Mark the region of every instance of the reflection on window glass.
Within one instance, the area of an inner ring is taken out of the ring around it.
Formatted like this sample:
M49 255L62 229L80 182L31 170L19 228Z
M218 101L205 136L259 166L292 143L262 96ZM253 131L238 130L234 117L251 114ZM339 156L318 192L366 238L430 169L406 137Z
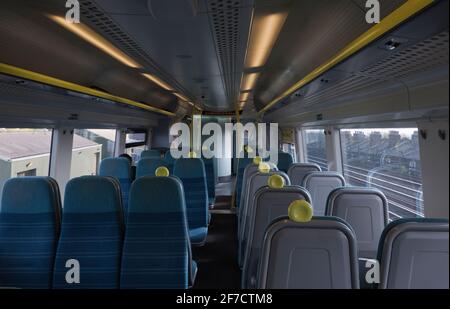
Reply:
M146 148L145 145L141 145L143 146L138 146L134 147L126 148L126 153L132 157L133 163L134 165L139 161L142 150L143 152Z
M52 130L48 129L26 129L22 128L18 129L0 128L0 200L4 182L8 179L13 177L36 176L48 176L49 170L50 154L52 135Z
M328 164L326 156L326 141L324 131L323 129L316 129L312 130L304 130L305 135L306 153L306 158L307 162L314 163L318 164L321 168L323 172L328 170Z
M116 130L112 129L76 129L74 132L72 151L71 172L71 178L87 175L96 175L100 164L101 160L108 157L113 157L114 155L115 140Z
M127 133L126 136L126 144L144 143L145 143L146 139L146 133Z
M296 152L295 145L293 144L287 143L283 143L282 146L282 151L285 152L290 153L292 156L294 160L295 163L296 161Z
M351 129L341 130L341 137L344 174L349 184L356 186L368 186L377 188L384 192L389 202L389 211L391 220L407 217L423 217L422 183L418 136L418 130L414 128L403 128L401 129Z

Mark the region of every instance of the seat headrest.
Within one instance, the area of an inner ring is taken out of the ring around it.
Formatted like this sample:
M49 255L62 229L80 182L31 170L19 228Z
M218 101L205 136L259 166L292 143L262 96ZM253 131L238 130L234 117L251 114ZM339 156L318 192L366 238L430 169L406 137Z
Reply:
M64 213L88 213L111 212L121 211L122 207L120 188L116 180L110 177L96 176L82 176L70 180L66 186L64 200Z
M169 163L173 163L176 159L171 155L171 149L168 149L165 154L164 156L164 160Z
M155 176L160 177L168 177L170 173L167 167L163 166L158 167L155 171Z
M153 149L149 149L151 150L146 150L142 151L140 157L143 158L149 158L151 157L156 158L160 158L161 156L161 154L159 150Z
M100 165L99 174L101 176L110 176L118 178L131 178L131 166L129 160L125 158L121 157L115 158L107 158L102 160Z
M3 213L29 214L36 213L46 213L55 212L56 207L60 204L59 200L59 194L52 182L51 178L47 177L21 177L8 179L4 184L0 212Z
M174 174L175 175L182 178L192 178L205 177L205 170L203 161L199 158L181 158L175 161Z
M269 173L271 169L270 165L269 164L265 162L261 162L258 167L259 171L259 172L264 173Z
M268 186L273 189L280 189L284 187L285 185L285 179L281 176L277 174L273 174L275 175L271 175L268 179Z
M310 203L309 203L305 200L295 200L289 205L288 210L288 215L290 219L291 220L295 222L300 222L302 223L311 221L311 220L313 216L313 209Z
M144 176L154 176L155 172L158 167L169 165L165 160L158 158L150 158L146 157L148 158L143 158L137 163L136 176L138 178Z
M253 163L256 165L258 165L262 162L262 158L259 156L255 156L253 159Z
M131 188L128 212L131 213L154 213L177 212L184 212L185 210L184 194L182 185L180 180L175 177L170 176L166 177L145 176L135 180ZM148 194L152 192L154 194Z

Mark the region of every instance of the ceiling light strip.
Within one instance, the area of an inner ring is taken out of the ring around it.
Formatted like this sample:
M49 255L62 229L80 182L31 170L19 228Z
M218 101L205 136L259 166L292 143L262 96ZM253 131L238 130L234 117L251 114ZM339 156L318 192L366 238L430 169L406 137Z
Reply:
M62 17L54 15L48 15L49 18L61 26L70 31L78 36L111 56L124 64L133 68L138 68L142 67L136 62L119 49L117 48L107 40L85 25L80 23L72 23L68 22Z
M128 99L110 94L73 83L31 71L6 64L0 62L0 73L22 78L49 85L69 90L93 96L128 105L140 108L149 111L172 117L176 115L172 112L141 103Z
M285 97L290 95L336 65L349 57L366 46L391 30L406 20L430 5L435 1L433 0L409 0L402 5L374 26L349 44L336 55L310 73L285 91L280 95L271 101L263 108L258 113L260 114L265 112L276 104Z

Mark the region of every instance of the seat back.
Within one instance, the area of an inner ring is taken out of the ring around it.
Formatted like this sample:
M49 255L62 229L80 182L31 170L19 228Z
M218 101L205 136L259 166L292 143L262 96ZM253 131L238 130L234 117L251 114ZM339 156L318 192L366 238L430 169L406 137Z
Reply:
M344 187L336 189L330 193L327 204L326 215L340 217L352 226L357 238L358 244L359 257L372 259L376 258L379 240L384 229L388 222L388 203L384 194L380 191L373 188L351 187Z
M204 163L203 163L202 159L196 158L180 158L175 162L174 171L174 175L180 178L182 182L184 190L186 205L189 230L201 227L208 227L208 197Z
M320 172L321 170L320 166L316 164L310 163L293 163L289 168L288 172L287 172L292 184L295 185L303 185L303 180L306 175L311 172Z
M174 158L171 154L171 152L169 148L164 155L164 160L166 165L164 166L168 167L169 171L172 173L173 173L174 165L177 159Z
M139 178L145 176L155 176L155 172L158 167L164 166L168 168L169 168L169 164L163 159L157 158L152 158L148 157L140 160L137 165L136 174L136 178Z
M181 182L175 177L158 177L144 176L134 182L131 189L129 214L127 221L122 258L121 279L120 284L122 288L149 288L153 289L178 288L187 288L189 280L189 240L183 189Z
M216 178L214 164L214 160L213 158L209 159L203 158L203 162L204 162L207 185L208 192L209 204L213 204L215 199L215 194Z
M258 172L252 175L249 179L247 184L247 188L244 194L246 195L244 198L246 202L242 206L239 210L238 229L238 263L240 267L242 267L244 258L244 249L243 240L246 235L247 224L249 220L249 210L253 208L254 203L254 199L257 191L261 188L267 186L270 176L275 175L279 175L283 177L286 185L291 185L288 176L284 172L280 171L271 171L266 173Z
M153 149L149 149L151 150L146 150L142 151L140 157L141 159L146 158L161 158L161 152L159 150Z
M258 172L259 172L259 165L257 164L252 163L250 164L249 164L245 167L242 180L242 186L241 191L244 192L246 191L247 187L247 183L249 178L254 174ZM241 194L240 200L238 205L239 207L245 203L245 194Z
M310 172L304 178L302 186L310 193L312 198L312 202L314 206L314 216L321 216L325 215L327 200L329 195L334 189L345 186L345 180L341 174L334 172Z
M244 258L242 278L242 288L255 288L257 271L257 266L259 261L261 249L266 228L275 220L285 216L288 212L288 208L291 203L296 200L305 200L311 204L311 199L309 193L303 188L299 186L285 186L282 188L272 188L266 186L259 189L255 195L253 208L249 210L247 234L243 240L244 254Z
M294 161L292 155L289 153L280 151L278 154L278 162L277 166L279 170L284 172L287 173L291 165Z
M119 288L121 254L123 241L124 226L122 202L119 183L115 178L98 176L82 176L69 181L66 187L60 239L58 245L55 262L53 288ZM66 281L67 262L73 258L80 264L80 282L75 284Z
M131 187L132 179L131 167L130 162L126 158L120 157L114 158L107 158L102 160L100 165L99 172L99 176L112 177L116 178L120 184L122 199L122 203L124 210L124 214L126 217L127 213L128 203L130 187Z
M381 262L381 278L380 288L389 289L449 289L449 229L448 220L436 219L412 218L414 219L399 219L389 224L384 231L381 238L380 243L378 260Z
M358 273L357 245L354 233L349 225L339 218L331 217L314 217L311 221L304 223L293 222L287 218L277 220L269 226L266 232L261 253L261 261L259 265L257 283L258 288L273 289L281 288L298 289L342 289L359 288Z
M241 201L241 196L243 183L243 179L245 168L250 164L252 164L253 160L252 158L247 158L243 157L245 158L240 158L238 159L237 170L236 180L235 191L235 196L236 206L240 208L239 202Z
M59 190L55 181L48 177L23 177L9 179L4 184L0 209L0 287L39 288L47 289L52 286L52 279L54 260L60 229L61 206Z

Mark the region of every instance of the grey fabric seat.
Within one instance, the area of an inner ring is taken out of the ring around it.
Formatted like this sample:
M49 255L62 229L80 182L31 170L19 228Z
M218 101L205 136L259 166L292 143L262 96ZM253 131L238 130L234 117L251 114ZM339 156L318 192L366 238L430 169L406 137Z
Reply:
M386 197L380 190L372 188L354 187L344 187L336 189L330 193L327 204L326 213L327 216L335 216L341 218L351 225L356 234L358 245L359 257L372 259L376 258L379 240L384 229L388 223L388 203Z
M266 232L261 253L261 258L258 269L257 287L265 289L352 289L359 288L357 247L355 234L350 226L340 218L332 217L314 217L310 222L298 223L290 220L286 217L278 220L271 224Z
M271 224L265 234L258 271L257 282L257 287L265 289L344 289L359 288L357 250L356 238L350 226L341 219L333 217L314 217L311 221L304 223L293 222L286 217L278 220Z
M246 191L242 193L246 195L245 199L245 203L239 209L240 213L238 223L238 242L239 246L238 251L238 263L241 268L243 264L244 253L244 249L242 245L242 241L246 227L248 219L248 209L252 208L255 195L257 190L267 185L269 177L273 175L278 175L282 176L285 180L285 185L291 185L288 176L284 172L278 171L271 171L267 173L258 172L254 174L248 179Z
M242 208L247 202L248 195L246 194L248 187L248 182L251 176L259 172L259 164L252 163L248 165L247 165L243 172L241 197L238 206L238 210L237 214L238 220L238 232L240 228L239 224L240 220L240 216L242 212ZM264 162L270 165L269 166L272 171L276 171L278 170L276 166L267 162Z
M381 264L380 283L379 287L383 289L449 289L449 231L448 220L440 219L414 218L412 219L400 219L393 222L388 225L381 236L378 259Z
M293 185L302 185L304 177L309 173L312 172L320 172L321 170L320 166L316 164L310 163L292 163L288 170L288 175Z
M344 187L346 183L342 175L336 172L309 172L305 177L303 181L302 186L311 194L312 202L314 206L314 216L321 216L325 215L325 211L329 194L335 189L340 187Z
M241 288L255 288L258 262L259 262L261 248L266 228L276 219L280 218L285 216L291 203L296 200L305 200L311 204L311 199L309 193L303 188L299 186L286 186L282 188L272 188L266 186L259 189L255 195L253 208L249 210L249 218L247 232L243 239L244 257Z
M240 197L240 200L238 205L239 209L245 202L245 196L244 192L245 192L247 186L246 184L250 176L258 172L259 165L252 163L245 167L243 174L242 183L242 193Z

